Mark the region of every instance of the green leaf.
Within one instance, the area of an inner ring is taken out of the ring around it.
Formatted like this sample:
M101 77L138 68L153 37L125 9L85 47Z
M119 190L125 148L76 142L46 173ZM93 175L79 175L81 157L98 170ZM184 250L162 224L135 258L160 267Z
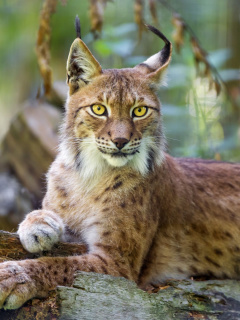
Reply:
M96 52L103 57L106 57L113 53L113 49L108 45L108 43L100 39L98 40L93 43L93 47Z

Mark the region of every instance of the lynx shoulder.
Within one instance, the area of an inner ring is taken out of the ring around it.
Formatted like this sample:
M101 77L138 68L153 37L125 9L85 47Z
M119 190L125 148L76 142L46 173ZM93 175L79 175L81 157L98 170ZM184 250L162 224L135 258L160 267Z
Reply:
M162 282L169 278L184 279L192 276L209 275L221 278L240 278L239 258L240 254L240 164L225 163L195 159L176 159L166 154L160 102L156 92L161 82L163 74L170 61L172 47L166 37L153 27L148 28L165 42L165 46L160 52L133 68L103 70L82 40L78 37L72 44L67 63L67 78L69 89L59 153L48 173L48 186L42 209L30 213L21 224L18 232L23 245L30 253L51 249L52 245L60 240L82 242L88 246L88 253L84 255L64 258L42 258L17 262L7 262L0 265L0 306L8 309L20 307L26 300L39 296L46 296L49 290L59 285L71 285L76 270L109 274L115 276L121 276L136 281L141 287Z

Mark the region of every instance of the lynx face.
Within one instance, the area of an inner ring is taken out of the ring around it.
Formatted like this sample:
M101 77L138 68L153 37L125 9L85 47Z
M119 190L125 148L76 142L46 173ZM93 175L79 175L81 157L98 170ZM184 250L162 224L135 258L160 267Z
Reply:
M71 48L67 65L68 81L70 89L67 105L67 112L62 149L66 154L66 159L71 159L80 170L83 176L88 178L112 167L130 166L142 174L146 174L156 164L160 164L163 158L164 144L164 138L161 127L160 103L155 92L161 78L162 71L168 64L170 60L171 46L160 33L166 44L163 50L146 61L132 69L116 69L102 70L99 64L86 46L80 39L76 39ZM156 33L155 29L151 30Z

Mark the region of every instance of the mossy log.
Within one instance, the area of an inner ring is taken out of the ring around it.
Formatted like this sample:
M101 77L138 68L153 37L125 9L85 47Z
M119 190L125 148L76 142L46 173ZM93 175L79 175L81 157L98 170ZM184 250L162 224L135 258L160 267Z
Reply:
M91 273L79 272L72 288L60 287L57 288L57 299L60 309L60 314L59 319L64 320L85 320L96 319L100 320L113 319L123 320L130 319L148 320L157 319L161 320L184 319L219 319L230 320L240 319L240 282L230 280L218 281L172 281L157 293L148 293L137 288L136 284L123 278L118 278L106 275Z
M129 319L150 320L154 319L167 320L177 319L186 320L184 319L235 320L240 319L240 282L232 280L189 281L170 281L156 293L150 293L140 290L134 282L121 278L114 277L107 275L93 273L77 272L73 287L65 287L59 286L56 290L51 292L49 298L45 299L34 299L28 302L20 309L8 311L0 310L0 320L43 320L47 319L51 320L55 319L64 320L106 320L111 319L124 320ZM22 247L17 235L4 232L0 232L0 261L16 259L36 258L39 256L27 253ZM52 251L44 254L46 256L61 256L81 254L85 252L87 248L83 245L61 243L54 247Z

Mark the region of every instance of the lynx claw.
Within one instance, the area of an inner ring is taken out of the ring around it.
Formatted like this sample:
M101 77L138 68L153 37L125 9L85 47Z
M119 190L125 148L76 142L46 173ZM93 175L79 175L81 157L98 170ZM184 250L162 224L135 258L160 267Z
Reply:
M64 229L64 225L61 219L50 211L42 210L34 211L28 215L24 221L20 224L18 232L21 242L24 248L28 251L33 253L50 250L54 244L55 244L61 240Z
M19 262L5 262L0 264L0 308L9 309L14 309L19 308L22 304L36 295L35 289L34 282L25 270L25 268L21 266Z

